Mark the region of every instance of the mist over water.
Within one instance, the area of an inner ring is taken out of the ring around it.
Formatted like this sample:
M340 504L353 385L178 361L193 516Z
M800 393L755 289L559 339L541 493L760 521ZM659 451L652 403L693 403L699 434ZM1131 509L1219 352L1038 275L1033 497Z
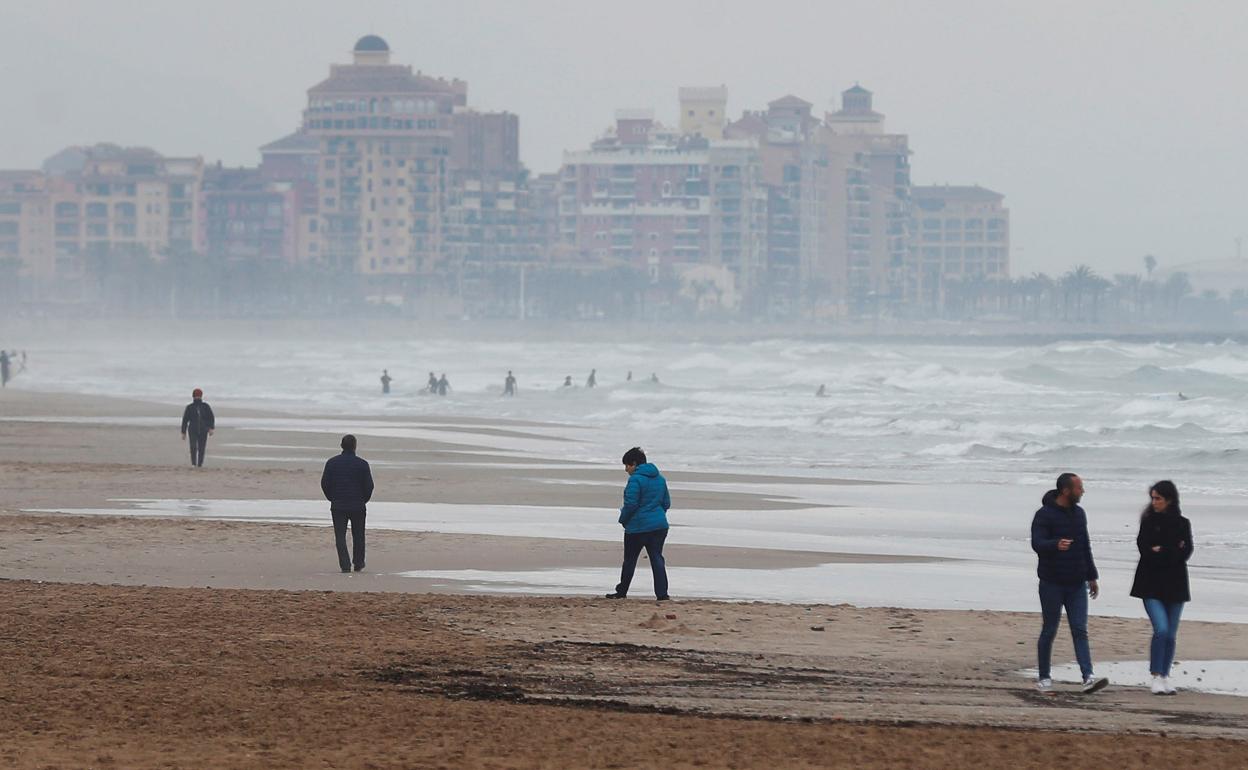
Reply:
M818 342L778 339L750 342L691 342L629 336L624 340L521 340L487 336L420 339L371 335L359 342L344 335L275 334L202 337L149 333L44 341L20 387L119 396L181 404L197 385L228 427L231 407L259 407L327 415L499 418L561 423L572 442L546 444L543 455L613 463L627 446L642 445L665 467L862 478L917 482L1047 484L1058 470L1076 469L1098 487L1139 488L1161 477L1173 477L1184 491L1222 495L1248 493L1248 458L1242 450L1248 427L1248 348L1236 343L1066 342L1042 345ZM429 372L446 373L453 389L445 398L422 393ZM519 380L518 397L502 398L503 379L510 368ZM394 379L391 395L382 396L378 379L384 367ZM584 387L590 369L597 369L598 388ZM828 396L814 396L822 383Z

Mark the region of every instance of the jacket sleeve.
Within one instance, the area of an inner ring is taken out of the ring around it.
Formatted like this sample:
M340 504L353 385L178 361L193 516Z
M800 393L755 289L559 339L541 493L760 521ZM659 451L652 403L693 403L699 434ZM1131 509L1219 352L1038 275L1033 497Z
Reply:
M661 506L665 512L669 510L671 506L671 499L669 490L665 482Z
M1092 551L1089 533L1085 516L1082 529L1082 546L1085 555L1087 572L1085 579L1091 581L1099 579L1099 573L1095 564Z
M189 404L188 406L184 408L181 425L181 433L186 434L191 415L191 408Z
M363 477L362 482L362 498L365 503L369 501L374 490L374 482L371 473L371 468L366 461L363 461L362 472Z
M620 515L618 521L621 524L626 524L638 510L640 502L640 485L635 477L630 477L625 487L623 495L623 505L620 510Z
M1035 514L1031 527L1031 546L1036 553L1052 552L1057 550L1058 540L1050 536L1049 530L1044 519L1044 509L1040 509Z
M321 478L321 488L325 498L331 502L333 502L330 492L330 462L327 461Z
M215 416L210 406L204 403L204 407L206 411L206 428L209 430L215 430Z
M1184 520L1182 529L1183 535L1183 546L1179 550L1180 555L1183 562L1187 562L1193 554L1194 548L1192 540L1192 535L1190 521Z
M1153 536L1152 538L1150 529L1146 526L1145 519L1141 517L1140 529L1136 539L1138 549L1142 562L1149 563L1155 563L1162 554L1152 551L1152 547L1159 544Z

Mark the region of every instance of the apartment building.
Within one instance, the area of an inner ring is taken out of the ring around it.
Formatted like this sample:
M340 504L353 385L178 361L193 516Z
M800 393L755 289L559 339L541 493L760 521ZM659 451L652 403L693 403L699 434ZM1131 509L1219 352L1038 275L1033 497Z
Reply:
M732 293L748 291L758 276L765 210L757 145L751 139L708 140L703 133L717 131L705 123L699 133L689 134L660 125L649 110L619 110L614 129L584 150L565 152L560 178L559 212L561 245L583 261L610 265L627 265L646 271L654 281L665 275L679 276L694 266L722 268L722 276L731 275Z
M298 204L295 188L290 182L268 182L259 168L224 168L218 164L205 169L203 180L203 215L200 224L205 252L210 255L234 261L262 261L295 264L298 253Z
M851 254L847 262L847 299L852 313L877 312L881 303L886 303L891 311L898 312L917 290L917 274L910 254L911 192L909 138L904 134L890 134L885 129L885 116L873 110L873 93L857 84L841 93L841 109L825 116L824 122L833 132L833 142L858 155L862 168L854 173L855 181L866 188L866 196L856 195L851 206L859 215L850 230Z
M101 144L88 147L69 147L48 159L41 170L0 173L0 256L14 256L22 261L21 274L31 281L30 300L75 302L84 299L84 279L91 268L102 269L109 261L124 258L162 259L169 254L202 252L203 242L197 227L202 207L201 187L204 164L201 158L168 158L150 149Z
M932 185L913 187L913 249L917 259L918 295L925 307L938 307L945 282L980 276L992 279L1008 279L1010 271L1009 211L1004 205L1004 195L979 186Z

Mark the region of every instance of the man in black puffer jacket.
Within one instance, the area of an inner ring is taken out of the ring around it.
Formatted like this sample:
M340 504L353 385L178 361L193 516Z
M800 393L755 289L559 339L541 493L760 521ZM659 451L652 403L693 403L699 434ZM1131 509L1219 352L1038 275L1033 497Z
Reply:
M342 453L328 460L323 471L321 486L324 495L331 503L331 511L336 545L341 571L345 573L351 572L353 560L355 572L363 571L365 564L365 529L366 505L374 489L369 463L356 455L357 439L352 435L345 435L341 441ZM349 521L352 535L352 552L348 553L345 537Z
M1053 694L1050 672L1051 652L1064 606L1083 680L1082 691L1087 694L1104 688L1109 682L1105 677L1094 677L1087 631L1088 597L1095 599L1099 594L1098 573L1093 558L1085 511L1078 505L1083 495L1083 481L1074 473L1063 473L1057 478L1056 488L1044 494L1042 507L1035 513L1031 528L1031 544L1038 557L1039 592L1043 622L1037 646L1038 666L1038 689L1045 694Z

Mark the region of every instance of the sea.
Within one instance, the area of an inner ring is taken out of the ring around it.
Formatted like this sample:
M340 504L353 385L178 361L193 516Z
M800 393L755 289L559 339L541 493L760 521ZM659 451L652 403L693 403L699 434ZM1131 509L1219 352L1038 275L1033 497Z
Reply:
M291 414L295 425L311 415L356 432L395 435L396 420L512 420L540 423L547 440L481 435L468 442L536 459L580 460L617 468L624 449L640 445L662 469L712 471L740 476L729 488L798 497L804 504L795 511L681 511L676 489L671 542L921 555L948 560L913 565L837 565L799 570L688 570L684 582L699 596L796 602L827 601L980 609L1035 609L1034 560L1026 540L1030 517L1058 473L1072 470L1085 478L1089 516L1106 578L1101 609L1108 614L1142 615L1137 601L1126 596L1135 559L1134 532L1150 483L1165 478L1177 483L1194 530L1193 601L1186 617L1248 622L1248 347L1236 341L1053 340L1031 343L982 336L928 341L779 337L763 339L667 333L661 326L599 330L590 334L516 328L447 333L386 326L300 328L269 325L151 328L32 335L28 369L13 384L28 389L132 398L168 404L172 421L194 387L201 387L224 425L261 425L231 417L231 408L259 408ZM603 509L448 509L407 500L376 513L396 527L529 534L557 523L578 538L619 539L612 514L619 490L604 488ZM572 593L610 587L612 568L470 575L425 573L413 564L412 576L441 578L470 590ZM135 512L236 517L240 505L217 501L144 501ZM290 501L277 520L315 509L315 489L305 501ZM426 392L427 379L445 373L451 388L445 397ZM844 487L810 484L811 479L848 479L886 483ZM791 477L791 484L750 482L757 474ZM509 369L519 381L515 398L502 395ZM380 391L383 368L393 379L389 395ZM271 504L241 518L263 518ZM673 592L682 576L674 559Z

